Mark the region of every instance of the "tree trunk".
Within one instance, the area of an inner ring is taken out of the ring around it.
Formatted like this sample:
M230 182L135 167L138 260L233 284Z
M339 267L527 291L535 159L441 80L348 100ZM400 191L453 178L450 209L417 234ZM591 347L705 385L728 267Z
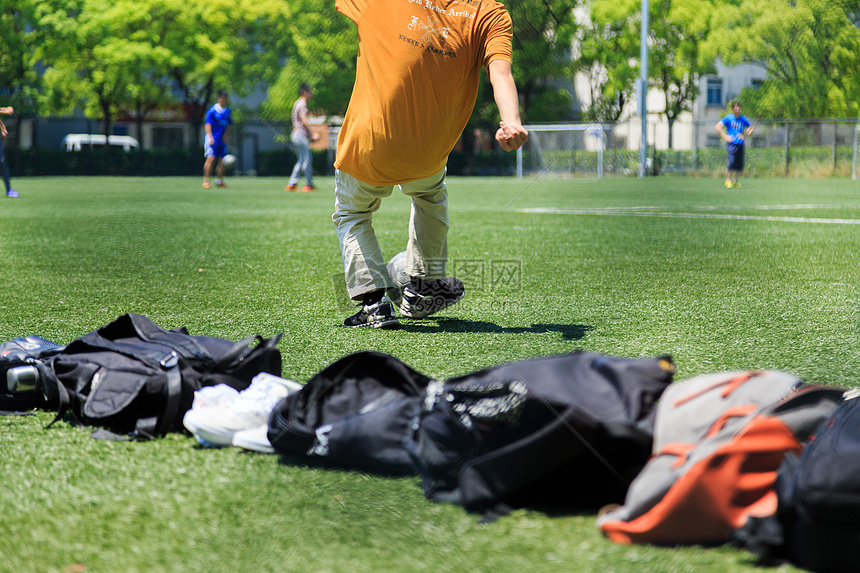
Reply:
M667 118L668 122L668 149L673 150L673 128L675 121L674 117Z
M112 116L109 102L103 100L99 103L101 103L102 113L103 117L104 133L106 136L106 141L109 146L110 140L110 136L112 133Z

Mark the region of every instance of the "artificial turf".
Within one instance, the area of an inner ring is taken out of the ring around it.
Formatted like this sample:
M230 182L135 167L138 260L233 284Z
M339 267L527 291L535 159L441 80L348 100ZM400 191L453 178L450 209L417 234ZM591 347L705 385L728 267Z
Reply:
M41 178L14 180L22 197L0 201L0 341L33 333L63 344L128 312L143 314L163 326L232 339L282 332L283 375L301 382L345 354L369 348L393 354L425 374L442 379L504 362L582 349L622 356L673 355L678 378L725 369L770 368L789 371L810 382L854 386L860 377L860 187L846 179L744 179L741 189L726 190L721 179L660 177L557 180L531 178L450 178L449 270L465 281L468 295L461 303L424 320L404 320L400 331L342 328L342 320L354 311L344 293L339 249L332 222L333 180L322 178L317 193L286 193L279 179L231 178L227 189L202 190L199 178ZM279 457L199 448L192 437L178 434L150 442L93 441L88 430L61 423L45 430L52 414L41 412L33 416L0 417L0 571L602 571L755 571L752 555L730 548L620 546L603 539L590 512L554 515L522 510L489 525L461 508L425 501L418 478L393 479L286 464ZM373 218L382 248L389 258L405 248L409 200L395 192Z

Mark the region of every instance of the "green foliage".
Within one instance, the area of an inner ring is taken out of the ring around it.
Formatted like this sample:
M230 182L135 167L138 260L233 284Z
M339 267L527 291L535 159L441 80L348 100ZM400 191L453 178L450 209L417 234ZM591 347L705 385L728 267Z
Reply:
M518 0L505 4L513 22L513 71L522 103L523 121L532 122L564 119L569 113L569 99L567 104L555 82L573 77L570 59L571 43L578 28L572 11L578 4L578 0ZM497 115L485 123L497 126ZM486 97L492 96L492 90L485 90L481 93Z
M652 84L659 88L664 95L665 105L663 113L669 123L669 149L673 146L673 125L683 112L692 111L694 102L699 94L698 84L701 76L715 72L713 62L702 63L700 56L700 46L710 31L701 13L713 8L711 0L684 1L663 0L649 3L650 42L649 49L649 76L654 78Z
M166 73L176 57L162 43L157 31L150 25L152 15L147 2L130 1L82 0L60 6L51 1L39 3L38 21L41 38L38 55L48 67L44 74L45 91L43 101L48 111L66 113L80 105L88 117L101 119L105 122L104 132L111 133L111 123L118 113L138 102L151 106L166 101Z
M850 3L821 0L798 0L794 2L773 2L769 0L749 0L740 5L726 5L714 18L713 32L703 50L703 59L722 57L725 62L732 65L747 61L762 65L768 71L768 79L759 91L745 89L742 94L747 112L763 118L805 118L840 117L859 113L860 81L857 71L860 54L860 31L849 18Z
M35 3L31 0L0 0L0 37L3 43L3 48L0 52L0 85L9 89L12 96L5 98L2 107L12 105L18 115L35 112L35 95L38 90L39 76L34 66L34 36L29 30L35 23Z
M573 101L573 96L567 89L552 88L550 89L541 89L532 95L527 112L527 120L533 123L562 122L570 118L570 112Z
M250 92L259 84L273 80L283 44L283 3L275 0L78 0L67 2L56 0L33 0L36 4L36 30L31 35L38 40L37 56L47 67L44 73L45 91L42 99L45 111L67 113L79 105L89 117L102 119L108 132L112 120L121 109L144 114L170 98L170 89L177 90L193 125L199 127L206 109L214 100L215 91L222 88L241 96Z
M292 107L299 96L299 87L306 82L314 87L314 97L309 107L326 115L344 115L348 104L354 80L358 41L356 26L347 18L337 13L335 3L329 0L295 0L284 4L286 12L284 28L280 32L290 40L285 53L286 63L268 90L268 98L264 106L264 112L267 116L286 121L290 120Z
M585 74L588 80L590 104L583 114L587 120L602 123L612 123L620 118L635 91L635 82L640 73L638 64L640 29L640 18L632 2L619 2L615 0L593 0L589 26L583 28L578 36L580 55L576 63L577 70Z

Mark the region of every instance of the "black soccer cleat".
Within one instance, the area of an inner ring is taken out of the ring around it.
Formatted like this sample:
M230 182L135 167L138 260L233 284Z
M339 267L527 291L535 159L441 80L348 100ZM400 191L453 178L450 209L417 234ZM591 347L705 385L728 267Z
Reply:
M368 327L386 329L395 329L400 328L400 323L396 316L392 302L387 297L383 297L379 302L368 305L362 305L359 312L345 319L344 326L351 327Z

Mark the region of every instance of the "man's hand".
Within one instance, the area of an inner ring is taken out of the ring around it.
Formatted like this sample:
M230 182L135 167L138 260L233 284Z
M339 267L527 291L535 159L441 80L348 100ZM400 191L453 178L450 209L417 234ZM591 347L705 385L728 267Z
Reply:
M11 106L7 106L9 107L0 108L0 113L8 115L12 115L14 112L14 108Z
M508 124L502 121L495 135L496 140L504 151L513 151L523 146L528 140L528 132L520 123Z

